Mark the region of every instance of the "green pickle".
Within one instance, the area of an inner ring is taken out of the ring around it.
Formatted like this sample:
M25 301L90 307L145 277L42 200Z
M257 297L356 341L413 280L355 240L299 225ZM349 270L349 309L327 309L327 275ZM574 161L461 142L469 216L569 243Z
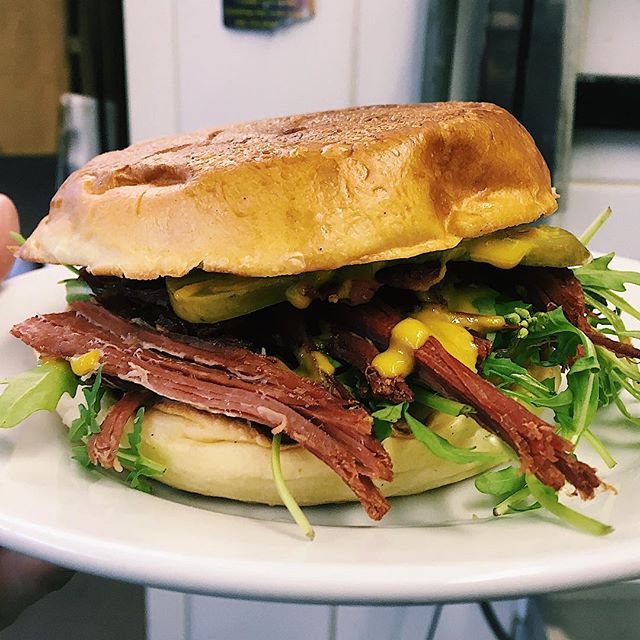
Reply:
M512 268L518 265L531 266L565 267L581 265L590 258L590 254L580 240L564 229L546 226L518 227L497 232L480 238L463 241L458 247L464 250L464 256L456 259L488 263L500 268Z
M302 308L308 303L302 287L321 286L330 276L323 276L323 272L300 275L254 278L237 276L230 274L196 272L180 278L166 278L166 284L172 308L177 315L184 320L194 323L214 323L244 315L284 301L288 298L287 293L291 288L290 300L294 306Z
M348 296L350 281L374 279L377 271L385 267L406 261L398 260L343 267L332 271L321 271L295 275L268 277L243 277L234 275L196 271L180 278L166 277L166 285L173 310L181 319L194 323L213 323L234 318L286 301L298 308L305 308L312 302L314 291L328 284L333 285L339 298ZM518 265L560 267L576 266L586 262L591 256L582 243L570 233L560 228L541 226L512 228L475 239L465 240L451 250L420 255L407 261L422 262L442 260L486 262L504 270Z

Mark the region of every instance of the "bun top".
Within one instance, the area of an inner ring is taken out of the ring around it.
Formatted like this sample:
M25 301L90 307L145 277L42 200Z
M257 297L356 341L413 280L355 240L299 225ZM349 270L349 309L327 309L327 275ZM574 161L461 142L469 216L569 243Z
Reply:
M100 155L67 179L51 202L50 212L19 252L21 259L86 266L91 273L141 279L182 275L194 268L250 276L272 276L327 269L385 259L405 258L454 246L462 239L529 222L557 209L548 169L528 132L506 111L489 103L449 103L373 106L277 118L146 141L121 150Z

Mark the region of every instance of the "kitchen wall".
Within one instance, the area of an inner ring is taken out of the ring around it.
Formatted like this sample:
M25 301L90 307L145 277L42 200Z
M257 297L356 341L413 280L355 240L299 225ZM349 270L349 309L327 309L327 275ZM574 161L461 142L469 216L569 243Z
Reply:
M385 0L317 0L316 16L311 20L272 34L228 30L222 25L222 0L125 0L125 20L131 141L203 127L291 113L344 107L357 104L419 101L428 0L404 0L400 11L396 2Z

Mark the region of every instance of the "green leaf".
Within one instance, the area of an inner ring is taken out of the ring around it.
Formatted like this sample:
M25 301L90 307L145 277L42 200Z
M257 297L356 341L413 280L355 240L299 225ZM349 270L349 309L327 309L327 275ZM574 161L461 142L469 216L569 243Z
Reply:
M527 485L533 496L540 504L543 507L574 528L593 535L605 535L614 531L612 527L580 513L559 502L557 494L553 489L543 484L533 475L527 473L526 480Z
M584 433L584 438L600 456L609 469L615 467L617 463L604 444L589 428Z
M515 467L511 466L501 470L495 471L489 471L482 474L475 479L475 487L482 493L497 496L503 496L507 494L512 494L524 487L526 483L524 475Z
M554 410L555 420L563 432L572 433L574 429L573 421L574 395L571 388L567 388L558 393L555 391L553 378L541 382L535 378L523 367L505 357L504 358L492 352L483 364L482 375L492 380L504 394L533 407L548 408ZM511 388L516 386L523 391Z
M626 291L626 284L631 284L640 285L640 273L631 271L621 271L610 269L609 264L615 256L614 252L606 255L596 258L589 263L583 266L575 268L573 272L584 288L600 290Z
M416 439L427 447L435 456L456 463L461 464L479 462L498 462L504 458L501 455L487 452L480 452L473 449L460 448L448 442L445 438L441 437L415 418L409 414L408 409L403 410L403 416L406 422Z
M585 334L567 320L561 308L549 312L536 313L529 322L528 335L519 341L517 347L520 351L519 358L547 366L563 366L575 356L578 345L582 346L583 355L575 359L567 374L567 385L572 395L572 403L564 412L556 408L556 419L561 427L562 434L576 442L591 422L599 405L600 391L599 381L600 363L594 345ZM544 358L540 357L541 352L545 353Z
M604 318L598 318L598 324L604 324L605 321L609 323L613 329L614 333L619 335L625 331L625 326L620 316L614 310L607 306L606 300L602 301L601 296L590 295L589 293L585 292L585 302L593 309L599 312Z
M532 376L525 367L519 365L508 358L499 356L495 352L491 352L482 365L482 373L484 377L489 378L493 377L498 378L498 386L501 387L507 384L512 385L516 384L530 392L534 396L538 396L548 398L555 396L554 391L550 390L545 384Z
M592 239L599 230L605 223L611 215L612 211L610 207L607 207L589 226L584 232L579 239L585 247L589 244Z
M496 306L496 301L499 294L495 291L488 289L471 301L479 313L485 315L497 315Z
M625 300L621 297L611 291L607 290L599 290L604 297L616 308L627 313L636 319L640 320L640 311L638 310Z
M78 444L74 444L71 446L72 454L72 458L76 460L80 465L86 468L89 468L93 466L89 458L87 447L84 442L79 442Z
M73 374L69 365L65 360L50 359L41 361L34 369L15 376L6 382L6 387L0 397L0 427L9 428L18 424L34 413L41 410L54 411L62 395L67 392L70 396L75 395L79 379Z
M19 232L14 231L10 231L9 234L13 241L19 246L21 246L25 244L26 240Z
M60 282L65 285L66 293L66 300L69 304L75 301L81 301L88 300L93 294L91 288L82 280L78 278L69 278Z
M390 422L374 418L373 423L372 431L375 438L381 442L392 435L392 425Z
M140 446L142 439L142 429L145 411L145 407L140 407L136 413L134 418L133 429L128 435L128 447L120 447L116 456L122 467L130 471L127 477L127 481L132 488L148 493L152 492L149 483L143 478L152 478L162 474L166 471L165 467L146 457L140 451Z
M640 331L636 330L617 330L605 328L601 328L600 332L605 334L616 335L621 338L628 337L633 338L640 339Z
M68 439L75 444L79 444L84 441L93 434L100 432L100 426L97 420L101 407L101 401L105 391L102 387L102 375L103 365L100 365L96 372L95 378L93 384L89 387L82 388L83 394L85 398L85 403L79 405L79 417L74 420L69 430Z
M407 405L407 402L394 405L385 405L373 412L371 416L376 419L392 423L394 423L401 419L403 412Z
M414 401L422 405L448 415L454 416L467 415L475 412L474 408L468 405L445 398L418 385L411 387L414 394Z
M314 529L297 503L286 485L282 472L280 458L280 453L281 433L273 436L271 452L271 464L273 480L279 495L283 503L304 534L309 540L313 540L315 536Z
M357 390L362 382L362 377L355 367L348 367L342 372L336 375L335 378L353 397L358 397Z
M540 508L540 504L536 501L532 501L530 489L526 486L503 498L494 508L492 513L496 516L500 516L515 512L519 513L534 510Z
M521 300L515 300L501 294L496 298L495 307L495 314L505 316L516 312L517 309L522 310L530 310L532 305Z
M620 397L620 392L623 388L633 396L636 400L640 400L640 370L636 364L624 358L619 358L604 347L596 346L596 350L601 367L601 372L599 383L600 406L606 406L613 402L624 417L636 426L640 426L640 418L632 415Z

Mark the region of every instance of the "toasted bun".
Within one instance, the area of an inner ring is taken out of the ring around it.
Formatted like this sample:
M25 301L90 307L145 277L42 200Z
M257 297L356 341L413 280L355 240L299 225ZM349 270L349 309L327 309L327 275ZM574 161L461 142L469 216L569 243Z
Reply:
M243 420L205 413L180 403L162 401L146 411L143 426L141 448L143 454L166 467L166 471L158 480L173 487L199 494L273 505L282 504L272 479L270 440ZM391 437L383 443L391 455L395 476L392 482L377 482L385 496L412 495L470 477L490 467L491 463L455 464L436 457L423 445L413 438ZM281 451L281 465L287 485L299 504L304 505L357 501L356 497L333 471L300 445L284 446ZM430 428L456 446L476 447L478 451L489 451L508 458L508 449L497 438L480 428L475 421L467 417L452 418L438 413L429 424ZM67 401L57 408L68 425L77 415L77 401Z
M400 258L452 247L462 239L529 222L556 209L549 172L530 135L508 112L494 105L479 103L439 103L431 104L374 106L271 119L144 142L120 151L102 154L67 179L51 202L50 212L17 255L25 260L86 266L93 274L141 279L182 275L194 268L250 276L271 276L337 268L344 265Z

